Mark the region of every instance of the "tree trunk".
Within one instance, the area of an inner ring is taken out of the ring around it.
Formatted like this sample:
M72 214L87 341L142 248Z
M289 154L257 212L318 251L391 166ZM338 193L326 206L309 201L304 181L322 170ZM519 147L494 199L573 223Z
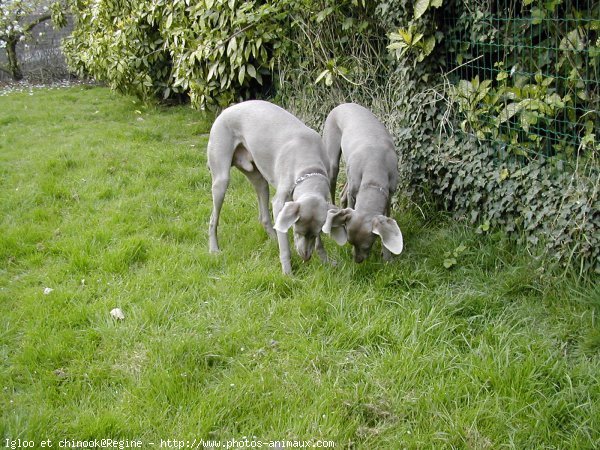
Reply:
M23 74L21 70L18 62L16 48L19 39L9 38L6 44L6 50L8 58L8 68L12 77L14 81L18 81L23 79Z
M8 59L8 69L14 81L19 81L23 79L23 73L19 65L16 48L21 35L9 35L6 44L6 51ZM35 19L24 28L25 34L29 33L34 27L47 20L51 19L51 14L45 14Z

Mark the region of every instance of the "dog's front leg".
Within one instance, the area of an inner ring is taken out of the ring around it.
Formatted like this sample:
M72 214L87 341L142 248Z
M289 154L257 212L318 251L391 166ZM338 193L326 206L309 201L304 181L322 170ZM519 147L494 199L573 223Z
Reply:
M292 275L291 262L291 254L288 236L287 232L276 231L277 235L282 270L285 275ZM273 202L273 214L275 221L282 209L285 201L276 197Z
M335 261L328 256L326 251L323 245L320 234L318 235L316 239L315 245L315 249L318 255L322 262L326 264L328 263L334 266L338 265Z
M278 243L279 245L280 259L282 270L285 275L292 275L291 262L291 255L288 237L287 233L277 232Z
M355 186L352 182L351 180L348 181L347 200L347 207L350 208L354 209L355 207L356 197L358 193L359 189L359 187Z
M382 241L381 245L382 249L382 258L384 262L388 263L392 261L393 257L393 256L389 249L388 249L384 246ZM391 203L390 199L392 194L390 193L386 204L385 215L390 218L391 208Z
M344 185L340 194L340 204L342 208L346 208L348 203L348 185L347 181Z
M382 244L382 257L383 261L387 263L392 261L393 257L392 253Z

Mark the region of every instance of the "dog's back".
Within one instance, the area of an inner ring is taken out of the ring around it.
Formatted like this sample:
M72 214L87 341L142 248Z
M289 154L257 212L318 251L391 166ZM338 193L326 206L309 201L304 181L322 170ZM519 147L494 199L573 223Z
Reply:
M353 103L346 103L338 106L331 111L326 121L324 130L325 140L330 141L327 149L328 151L337 144L342 150L345 156L349 156L353 151L366 147L376 152L389 151L394 151L393 139L385 127L372 112L360 105ZM333 139L329 139L328 136L333 136Z
M258 169L267 179L272 184L277 185L277 176L281 171L281 164L296 166L316 165L318 167L323 165L324 153L320 136L313 130L292 114L276 105L265 101L251 100L234 105L224 110L216 119L211 129L209 148L209 161L213 152L233 151L241 145L248 151Z
M354 178L356 183L360 184L362 179L366 174L370 179L366 182L374 182L379 181L387 184L394 190L397 180L397 157L392 137L386 128L371 111L355 103L346 103L338 106L331 111L326 120L323 133L323 138L330 167L330 172L332 180L336 179L341 154L343 154L350 177Z
M264 133L268 132L269 139L281 142L290 132L295 135L310 134L314 132L295 116L284 109L272 103L259 100L250 100L233 105L223 110L214 122L213 127L225 126L229 129L231 134L239 137L246 136L258 137L265 138Z

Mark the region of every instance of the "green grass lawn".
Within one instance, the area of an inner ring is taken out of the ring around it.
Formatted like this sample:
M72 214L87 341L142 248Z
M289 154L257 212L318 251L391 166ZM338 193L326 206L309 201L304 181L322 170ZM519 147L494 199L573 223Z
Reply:
M294 255L294 277L282 276L276 241L268 239L258 221L254 189L236 170L221 214L220 239L223 252L216 257L207 252L207 226L211 207L210 182L205 153L211 117L184 107L147 107L102 88L79 87L0 96L0 446L8 439L63 439L138 438L147 443L170 439L316 439L334 440L339 448L391 449L404 448L597 448L600 444L600 292L597 284L555 275L498 233L476 234L464 225L438 217L426 220L414 212L398 211L394 214L404 232L405 251L393 264L382 264L377 254L361 265L352 263L350 249L325 240L328 251L340 263L334 268L322 265L316 257L305 265ZM451 269L444 268L445 253L466 246ZM126 318L120 322L109 315L114 307L122 308Z

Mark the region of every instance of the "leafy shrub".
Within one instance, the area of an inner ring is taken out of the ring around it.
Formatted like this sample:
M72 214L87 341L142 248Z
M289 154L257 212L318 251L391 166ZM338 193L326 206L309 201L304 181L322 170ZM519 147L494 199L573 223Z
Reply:
M113 89L146 98L159 97L166 99L181 94L189 95L196 108L217 104L226 105L239 98L246 98L269 78L286 42L284 28L288 26L287 7L295 3L285 0L272 2L227 0L205 0L197 3L184 0L169 1L163 0L153 1L81 0L74 5L74 13L78 19L74 33L63 45L70 67L81 75L86 74L108 82Z
M197 3L186 0L123 1L111 0L79 0L72 5L72 12L78 19L72 36L63 44L70 68L81 75L88 75L107 82L113 89L148 99L157 97L166 99L183 94L189 97L195 107L225 106L237 100L249 98L269 89L278 75L282 62L292 61L299 66L306 64L294 38L305 33L311 34L313 25L343 17L340 30L344 33L351 29L364 30L367 26L363 19L367 6L366 0L322 1L298 0L203 0ZM346 69L334 60L328 62L331 72L323 72L324 80L328 82L334 75L342 75ZM332 37L342 46L348 43L346 37L337 33Z
M122 93L128 93L147 99L167 88L172 68L168 52L163 47L163 39L158 28L152 22L152 18L144 7L147 2L123 1L106 1L82 0L73 4L73 12L77 19L73 33L62 45L68 64L72 70L80 75L88 75L98 80L107 82L111 88Z
M417 198L435 198L446 209L453 211L455 215L476 224L481 223L480 229L485 230L489 227L500 228L515 235L526 244L543 250L554 262L567 266L575 265L583 272L600 269L600 202L598 197L599 179L597 167L587 167L587 173L578 173L560 168L545 157L524 164L509 154L464 134L458 134L432 147L412 146L407 141L399 145L405 149L404 159L407 164L404 168L405 178L408 182L407 193Z
M466 132L476 134L479 138L505 142L509 151L522 156L539 153L564 159L573 159L577 156L593 157L599 150L596 133L600 103L600 85L598 81L600 66L600 4L591 2L554 1L542 2L527 0L512 7L504 0L486 3L470 0L450 1L445 11L444 26L446 30L446 60L461 65L454 74L463 78L451 92L464 116L461 127Z

